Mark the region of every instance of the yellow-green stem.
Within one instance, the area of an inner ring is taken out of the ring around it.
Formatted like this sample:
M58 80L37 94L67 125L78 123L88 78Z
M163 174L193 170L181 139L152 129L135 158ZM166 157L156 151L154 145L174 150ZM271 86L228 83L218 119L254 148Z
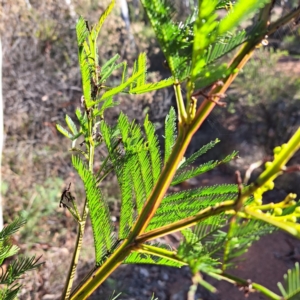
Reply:
M179 124L185 123L187 119L187 114L184 103L181 91L181 86L178 80L176 80L174 84L174 89L176 97L178 112L178 120Z
M71 262L70 267L65 286L62 296L62 300L66 300L70 298L70 295L74 280L74 278L78 263L79 260L83 237L85 229L86 221L89 211L87 203L87 197L84 203L82 215L78 229L77 237L72 259ZM93 174L94 152L94 143L92 135L93 127L93 122L91 118L89 118L88 123L89 142L88 146L89 152L89 171Z
M196 225L200 221L206 218L227 211L232 211L235 207L235 200L228 200L216 205L212 207L208 207L204 209L194 216L175 222L157 229L152 230L148 232L142 234L136 238L135 242L138 244L144 243L144 242L155 239L180 230Z
M136 250L138 252L144 253L157 256L162 258L166 258L170 261L173 261L183 266L188 264L186 263L179 258L176 251L172 251L165 249L149 245L144 244L140 244Z
M257 283L253 282L249 283L248 281L226 273L219 274L213 273L208 273L208 275L215 278L219 280L224 280L233 284L239 284L244 286L248 286L251 285L253 289L267 296L271 299L276 300L282 300L284 299L280 296L276 294L267 288Z
M166 192L169 187L176 172L178 166L183 157L192 137L188 132L184 124L179 124L178 136L175 144L173 148L170 156L162 171L158 180L143 208L132 230L128 239L132 241L145 230L156 211L160 204Z
M116 269L129 254L134 247L132 244L130 248L128 245L128 241L126 239L124 242L116 251L112 256L108 258L106 262L89 277L89 279L82 283L71 295L71 300L81 300L85 299L92 294L95 289Z
M78 232L75 247L68 274L67 279L62 296L61 300L69 299L72 287L77 266L79 259L82 243L85 227L87 215L86 202L88 200L85 200L84 208L82 218L82 223L81 221L78 227Z

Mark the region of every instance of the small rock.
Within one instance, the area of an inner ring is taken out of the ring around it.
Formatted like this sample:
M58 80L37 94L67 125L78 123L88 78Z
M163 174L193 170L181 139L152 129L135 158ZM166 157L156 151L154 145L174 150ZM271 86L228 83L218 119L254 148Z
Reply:
M143 275L145 277L149 277L149 271L147 269L143 268L142 267L139 271L141 275Z

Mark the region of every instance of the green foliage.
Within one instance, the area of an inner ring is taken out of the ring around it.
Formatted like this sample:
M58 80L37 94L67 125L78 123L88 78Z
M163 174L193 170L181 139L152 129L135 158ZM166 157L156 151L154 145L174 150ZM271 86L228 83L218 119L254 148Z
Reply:
M179 79L183 78L187 76L189 61L189 55L191 52L193 33L193 27L194 15L191 15L185 22L177 23L173 21L174 9L164 1L157 0L153 1L147 0L142 0L142 2L160 45L167 61L168 66L174 78Z
M83 181L90 211L92 226L94 235L95 245L95 250L96 264L99 265L103 257L106 252L111 250L114 242L114 237L112 233L112 229L113 229L108 207L108 205L105 200L104 200L100 191L97 187L97 183L96 179L87 168L79 157L73 156L72 163L74 167Z
M21 250L15 245L11 245L10 237L20 229L27 222L23 217L18 217L0 231L0 263L2 271L0 275L0 285L2 285L0 291L0 298L4 300L10 300L15 299L22 286L22 285L18 283L18 279L20 279L23 274L40 266L43 263L39 263L40 258L30 257L32 258L19 256L7 265L5 272L2 266L5 262L5 258L6 259L15 255Z
M173 147L175 143L176 137L176 113L173 107L172 109L171 107L170 111L165 120L165 142L164 163L166 163L167 162L171 153Z
M228 163L229 161L233 159L237 156L238 152L234 151L233 153L225 157L223 160L219 161L210 161L204 164L197 167L193 167L187 166L184 169L183 167L179 169L174 178L171 185L175 185L187 180L191 178L193 178L199 175L209 171L213 169L219 165L224 163Z
M194 165L197 159L218 144L218 139L200 147L194 154L185 159L184 155L193 135L216 104L215 95L226 90L255 47L264 37L271 6L265 4L270 1L237 1L234 5L229 1L216 1L200 0L198 9L183 22L176 23L174 9L163 0L141 0L166 58L172 77L156 83L147 83L146 54L141 52L133 66L131 76L127 76L127 63L117 63L119 55L115 55L100 67L95 40L103 23L114 4L114 0L101 17L98 23L91 30L83 18L79 19L76 28L83 91L82 108L76 110L79 127L66 115L67 130L57 124L58 130L72 141L72 149L80 155L72 157L72 163L84 184L86 196L82 214L78 213L74 199L70 197L74 209L66 205L79 225L78 239L63 297L69 298L87 216L90 216L94 235L95 253L95 266L82 284L71 294L71 299L85 299L120 263L148 263L180 267L186 264L192 269L195 281L212 291L213 287L201 278L199 271L220 278L225 270L261 236L272 231L276 226L300 237L300 226L295 223L300 213L291 197L280 202L279 206L264 206L261 201L262 194L273 187L273 181L284 169L288 160L300 146L300 131L296 133L286 146L276 150L274 161L266 165L266 169L253 184L244 187L238 178L237 184L209 186L167 193L169 188L213 169L237 157L236 151L217 161L209 161L199 166ZM178 112L171 108L165 120L164 153L160 149L154 126L146 115L143 127L131 120L121 111L114 126L105 120L105 111L116 104L113 99L120 93L139 94L163 88L170 85L174 86ZM121 194L120 218L117 230L113 226L107 200L99 185L111 172L116 176ZM176 231L181 231L184 237L178 249L171 249L166 245L157 243L149 244L149 241ZM249 18L260 9L260 19L258 25L249 30L234 32L243 20ZM121 83L110 88L104 84L118 67L123 69ZM220 58L241 44L245 44L229 65L218 62ZM197 110L197 88L213 86L202 105ZM94 165L95 151L102 144L107 151L96 173ZM181 90L183 81L187 81L187 94L184 102ZM217 9L228 8L227 16L219 18ZM283 215L277 216L275 208L283 208ZM224 88L215 84L218 79L224 80ZM77 139L81 136L85 139L76 147ZM293 275L290 280L296 282Z
M284 275L285 287L281 284L283 283L278 283L278 286L280 290L284 300L295 300L299 298L300 292L300 278L299 263L296 263L294 269L288 270L288 273Z
M201 210L226 200L234 198L237 194L237 189L236 185L220 185L214 186L204 187L172 193L171 193L164 198L161 205L158 209L155 215L152 219L147 230L148 231L167 225L180 220L194 215Z

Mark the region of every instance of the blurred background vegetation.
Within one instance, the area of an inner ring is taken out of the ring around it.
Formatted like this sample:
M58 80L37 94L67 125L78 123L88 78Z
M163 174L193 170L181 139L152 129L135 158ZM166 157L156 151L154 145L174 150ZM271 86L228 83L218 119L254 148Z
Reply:
M27 253L43 254L46 266L25 280L26 284L21 299L56 299L59 295L72 250L76 227L72 219L59 205L62 190L72 181L78 201L83 198L83 191L71 167L67 141L55 129L55 123L64 124L65 113L72 115L80 104L81 92L81 80L78 66L75 30L77 14L83 15L91 24L95 23L110 1L84 0L2 0L0 15L0 31L3 48L3 94L4 98L5 146L3 154L1 191L4 205L4 221L8 222L21 212L29 221L15 242ZM273 147L286 141L300 124L300 29L295 24L290 24L269 38L269 47L258 49L253 60L249 63L232 86L226 99L227 109L218 107L196 136L189 150L193 152L203 144L217 137L224 141L215 154L226 153L234 149L240 151L241 159L224 171L226 176L237 168L245 171L251 163L271 153ZM163 65L164 58L138 0L127 0L131 25L123 21L120 4L105 23L99 39L99 54L103 63L118 52L131 68L139 52L146 51L149 66L148 79L155 81L170 75ZM156 124L160 135L163 124L163 118L174 101L172 88L136 97L121 95L118 99L121 105L107 114L108 121L113 122L121 109L132 118L142 120L148 112ZM103 190L109 199L113 211L118 215L118 191L112 177ZM181 13L173 18L183 19L196 7L193 0L172 0L173 4ZM299 2L293 1L277 1L273 18L277 18ZM300 177L289 177L288 181L278 186L288 192L299 187L293 183ZM93 261L93 248L88 246L83 254L84 263ZM108 84L112 85L120 80L120 74L116 73ZM92 245L92 234L86 238L87 245ZM294 159L299 161L299 155Z

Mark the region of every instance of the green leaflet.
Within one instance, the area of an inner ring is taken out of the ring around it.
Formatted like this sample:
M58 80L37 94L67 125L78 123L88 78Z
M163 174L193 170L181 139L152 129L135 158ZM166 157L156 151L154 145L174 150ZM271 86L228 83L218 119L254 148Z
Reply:
M118 121L118 127L120 131L125 151L125 160L129 170L128 176L123 176L123 179L121 189L124 184L128 186L128 180L132 188L128 192L126 196L124 193L124 200L127 199L133 203L134 201L138 212L142 209L143 205L152 189L153 183L150 158L148 154L148 149L139 126L132 122L131 124L125 115L121 114ZM122 210L127 211L126 203L123 200L123 193L122 195ZM128 219L121 223L125 226L132 225L133 221L131 223Z
M84 97L84 99L87 105L90 103L91 99L91 94L92 88L91 84L92 72L92 67L89 62L90 57L92 54L90 49L86 41L89 35L89 33L86 22L85 21L82 17L80 17L76 25L76 29L78 49L78 56L80 68L82 79L82 86Z
M284 300L295 300L299 299L300 295L300 275L299 264L297 261L294 268L288 270L287 274L284 275L284 282L285 288L282 283L278 282L278 287L281 293L284 298Z
M233 29L245 19L250 17L259 9L263 8L266 4L270 2L270 0L240 0L235 3L233 8L231 12L223 19L220 22L218 29L218 34L221 35Z
M72 119L67 115L66 114L65 120L67 124L73 135L77 135L78 133L76 126Z
M196 236L191 229L186 229L181 231L184 237L179 246L177 255L181 258L188 264L191 269L192 273L196 273L198 271L206 273L215 272L217 273L218 271L217 267L221 264L218 258L214 258L213 252L217 250L216 248L213 248L211 252L210 252L205 248L206 244L202 244L198 241ZM208 284L198 282L209 288Z
M131 89L130 92L132 94L142 94L148 92L165 88L174 84L174 79L172 78L168 78L155 83L149 83L141 85Z
M11 262L6 261L7 265L3 270L1 266L0 283L1 287L0 294L0 299L7 300L14 300L22 286L22 285L15 281L19 279L23 276L25 272L38 268L42 263L38 262L40 258L30 257L25 257L19 256L16 260L10 261ZM2 265L5 259L14 255L18 253L19 247L11 244L10 236L20 229L27 221L22 217L17 217L15 220L3 228L0 232L0 265Z
M94 99L97 95L97 87L100 83L99 81L100 75L99 73L98 58L96 40L103 23L114 6L115 2L114 0L111 3L101 16L97 24L89 31L87 24L84 19L80 17L77 23L76 28L78 47L78 52L80 68L82 79L82 85L84 97L85 104L88 108L94 105L95 103ZM102 79L105 80L106 78Z
M120 103L118 102L113 100L113 97L108 97L103 103L99 109L97 108L96 107L93 111L93 115L94 117L99 116L102 118L104 117L104 113L106 109L115 107L116 106Z
M166 117L165 122L165 148L164 159L164 163L166 163L172 151L177 136L176 131L176 113L174 108L172 107L171 106L169 113Z
M117 176L121 191L122 200L121 202L120 231L119 235L121 239L126 237L138 214L141 210L144 204L160 174L161 168L158 140L155 134L155 129L152 123L146 118L144 125L146 136L145 138L139 126L133 122L129 122L128 117L121 113L118 120L117 128L113 129L103 122L101 124L101 131ZM118 131L118 137L114 136ZM120 148L124 149L121 151L117 150ZM117 147L115 145L119 143Z
M120 131L115 126L114 128L110 127L103 121L100 124L100 129L109 154L109 157L113 165L115 173L116 173L119 184L122 176L122 167L124 163L124 154L122 148L120 144L120 136L119 138Z
M5 272L2 272L0 276L0 284L4 284L11 285L15 280L20 279L21 276L26 272L35 269L43 263L38 263L38 262L40 258L30 257L19 257L19 258L13 261L8 267Z
M74 138L72 137L74 136L70 133L64 128L60 125L58 124L56 124L56 129L65 136L70 139Z
M207 238L217 231L218 230L222 228L227 224L229 217L228 215L222 214L220 215L212 216L198 223L193 230L196 237L197 237L197 241L201 241Z
M7 258L13 256L18 253L20 249L19 247L15 245L3 244L3 242L1 242L0 249L0 264L3 264L3 261Z
M103 75L108 72L111 68L111 67L115 65L115 63L120 57L120 55L119 54L115 54L114 56L105 63L104 64L101 69L101 76L105 76Z
M113 71L119 68L121 64L116 64L116 61L120 58L119 54L117 54L113 57L102 66L101 70L99 83L104 83L108 77L112 74ZM122 66L124 64L123 62Z
M79 50L79 61L82 79L82 86L84 98L85 103L87 107L90 107L92 102L91 96L92 91L92 87L91 83L92 73L93 72L91 66L88 61L88 57L84 49L84 48L80 49Z
M4 260L7 258L12 256L18 253L19 249L19 247L15 245L11 245L8 241L9 241L11 235L15 233L25 224L26 224L26 220L22 217L18 217L12 222L3 228L0 232L0 265L2 265Z
M214 140L216 141L211 141L211 142L205 145L204 146L194 153L187 159L182 163L178 169L178 170L185 169L183 168L190 166L193 162L194 164L195 160L204 154L211 149L218 143L221 141L218 139Z
M223 269L224 270L232 266L231 261L236 258L240 256L247 251L250 246L262 236L270 233L276 229L275 227L269 224L259 220L239 220L235 223L231 224L230 233L233 238L229 238L224 246Z
M162 265L176 267L180 267L186 264L182 264L178 262L173 261L165 258L163 258L156 256L142 253L134 252L132 252L124 261L125 264L149 264Z
M199 1L199 5L198 16L195 22L194 29L193 53L192 60L191 79L193 83L202 69L206 64L205 55L205 51L209 44L213 43L216 38L214 31L218 24L216 11L216 7L218 3L216 0L203 0Z
M149 231L175 222L188 217L196 215L200 211L215 204L226 200L235 199L237 195L237 185L215 185L217 186L204 187L173 193L166 196L163 200L157 211L146 230Z
M147 139L147 146L149 150L149 152L151 163L152 176L153 180L153 186L157 181L161 171L162 166L161 165L161 159L159 146L159 142L155 132L155 128L154 126L149 120L147 115L144 122L144 127Z
M166 59L171 72L174 78L179 79L187 78L189 71L189 57L191 53L193 30L192 31L193 21L193 16L189 17L186 21L177 24L172 21L174 10L166 1L160 0L141 0L142 4L151 23Z
M80 16L78 20L76 25L77 43L79 47L83 47L83 44L86 40L89 34L88 27L87 29L86 23L82 16Z
M94 236L96 264L99 264L106 252L111 250L115 239L113 235L113 228L107 203L103 198L102 194L97 186L96 180L92 173L88 170L80 158L76 156L72 156L72 163L74 167L83 181L86 193L93 231Z
M10 236L18 231L22 226L26 224L26 220L22 217L17 217L14 221L10 223L6 226L0 231L0 241L2 241L6 239Z
M93 105L97 104L102 101L119 93L123 91L130 85L134 82L141 76L143 75L145 71L143 70L139 70L139 71L131 76L127 81L120 85L116 87L111 89L104 93L100 99L101 100L96 101Z
M141 76L137 79L136 84L137 87L145 85L146 81L146 55L145 53L141 53L138 58L138 61L135 62L134 69L134 73L140 71L138 70L143 70L143 72ZM134 89L135 86L133 85L131 85L130 90L131 92L133 88Z
M115 0L112 0L108 7L106 9L102 14L97 24L93 28L91 31L91 34L90 34L93 41L95 43L97 39L99 33L105 20L108 16L112 10L115 4Z
M224 215L222 216L215 216L212 218L220 218L209 222L211 225L206 224L203 228L202 221L193 229L186 229L182 231L182 233L185 239L181 243L178 250L178 255L188 262L191 267L206 273L218 273L219 271L214 268L223 263L222 271L231 266L231 261L245 252L251 245L255 241L260 237L273 231L276 228L260 221L252 220L242 221L236 224L232 237L229 240L226 232L220 229L225 225L224 221L230 217ZM224 253L226 254L222 259ZM201 229L199 232L199 226Z
M244 29L236 34L230 34L230 33L223 37L218 39L215 43L208 46L206 54L206 65L211 63L215 61L217 59L225 55L241 44L247 39L246 32Z
M121 201L121 207L120 211L121 211L120 218L119 237L120 239L126 238L133 224L135 219L135 215L134 206L135 204L133 200L133 182L131 178L131 174L130 169L131 166L130 161L124 164L123 168L122 177L120 181L121 187L120 185L122 198Z
M7 289L4 289L0 290L0 299L5 300L12 300L16 298L21 288L21 285L18 284L14 284L11 288Z
M237 151L233 151L230 155L226 156L223 160L219 161L210 161L197 167L192 167L191 169L185 168L179 168L175 175L171 185L176 185L184 181L194 177L211 170L215 168L217 166L221 164L226 163L233 159L237 156L238 152Z
M56 124L56 126L57 130L61 133L66 137L72 140L73 141L77 139L78 137L82 135L82 131L80 129L79 133L78 131L75 124L71 118L67 115L66 114L65 120L69 128L72 133L71 133L60 125L58 124Z
M218 0L218 3L216 9L229 9L232 4L233 1L231 0Z

